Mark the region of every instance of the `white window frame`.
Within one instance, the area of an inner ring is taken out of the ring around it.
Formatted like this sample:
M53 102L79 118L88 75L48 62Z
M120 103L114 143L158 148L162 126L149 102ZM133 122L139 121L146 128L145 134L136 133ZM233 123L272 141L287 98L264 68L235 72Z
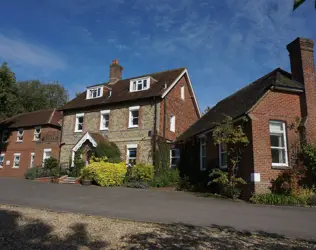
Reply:
M14 153L13 164L12 168L19 168L19 166L21 159L21 153ZM19 157L18 164L19 165L15 165L16 163L16 159L17 155Z
M99 98L103 96L103 86L95 86L97 87L92 87L87 89L86 94L86 99L92 99ZM96 96L93 96L92 94L94 90L96 94Z
M207 144L206 136L204 135L199 137L200 143L200 169L201 171L205 171L206 170L206 166L203 167L203 159L204 157L206 160ZM203 155L203 145L205 148L205 155Z
M288 158L287 141L286 124L284 121L280 121L270 120L269 125L269 136L271 136L271 134L275 134L279 135L282 134L284 139L284 147L279 147L271 146L271 142L270 141L271 158L271 162L272 160L272 149L275 149L284 150L285 154L285 163L273 163L272 161L272 166L275 167L288 167ZM270 128L271 123L282 125L282 130L275 130Z
M176 116L175 115L171 115L170 118L170 130L171 132L175 132L176 128Z
M5 161L5 154L0 154L1 159L2 157L2 163L0 160L0 168L3 168Z
M129 120L128 127L131 128L138 128L139 126L139 112L140 106L132 106L134 107L129 107ZM132 114L132 111L138 111L138 123L137 125L133 124L133 118L134 118Z
M24 132L23 128L19 128L17 131L17 142L23 142L23 136ZM20 139L21 136L22 139ZM21 133L22 130L22 135Z
M7 143L9 138L9 137L8 134L9 136L9 131L7 130L3 130L2 133L2 143ZM6 140L3 139L6 138Z
M84 113L78 113L77 115L76 113L75 128L75 132L83 132L84 122ZM79 123L79 118L80 118L83 117L82 129L80 130L78 129Z
M171 150L170 148L170 168L177 168L179 163L180 157L180 149L176 148L172 148ZM174 156L172 156L172 151L178 151L179 153L178 155ZM172 160L175 159L177 160L177 163L176 164L172 164Z
M52 150L51 148L46 148L45 150L44 148L42 162L42 167L44 167L45 161L47 159L51 158L51 154ZM49 151L50 155L49 157L47 157L46 153L48 153Z
M228 154L227 148L227 144L225 143L223 144L226 144L226 151L223 151L222 148L222 143L220 143L219 145L218 143L219 153L219 168L222 169L227 169L228 165L227 166L228 161L226 164L227 165L223 165L222 159L222 155L224 154Z
M42 127L38 126L34 128L34 132L33 141L39 141L40 139L41 132L41 128ZM37 129L39 129L39 132L36 132ZM38 137L39 138L36 137L37 135Z
M184 100L185 100L185 86L183 85L181 85L180 94L181 92L181 99Z
M31 154L30 164L30 168L32 168L34 164L35 160L35 154L33 151Z
M127 144L126 157L126 165L129 166L129 161L130 159L129 154L131 150L135 150L136 149L135 163L137 159L138 149L138 145L136 144Z
M142 78L134 79L130 80L130 92L135 92L142 91L146 90L150 88L150 77L146 77ZM146 82L146 86L144 86L145 80ZM141 89L138 89L139 86L141 86Z
M109 129L108 125L106 128L104 125L105 124L104 121L105 120L104 117L106 115L108 115L109 119L108 117L108 122L109 124L110 116L110 110L104 110L100 111L100 130L107 130Z

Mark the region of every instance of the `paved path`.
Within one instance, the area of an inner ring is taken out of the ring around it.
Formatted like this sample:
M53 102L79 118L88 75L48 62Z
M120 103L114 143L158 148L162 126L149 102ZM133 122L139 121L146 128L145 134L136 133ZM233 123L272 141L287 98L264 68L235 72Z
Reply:
M104 188L93 186L86 186L63 184L40 183L26 180L4 178L0 178L0 204L7 204L29 206L29 207L50 209L55 211L74 212L111 217L144 221L170 223L188 223L193 225L210 226L216 225L233 227L238 230L259 231L292 237L296 237L316 240L316 208L282 207L278 207L255 205L242 202L236 202L211 198L198 197L191 193L157 190L149 190L126 188Z

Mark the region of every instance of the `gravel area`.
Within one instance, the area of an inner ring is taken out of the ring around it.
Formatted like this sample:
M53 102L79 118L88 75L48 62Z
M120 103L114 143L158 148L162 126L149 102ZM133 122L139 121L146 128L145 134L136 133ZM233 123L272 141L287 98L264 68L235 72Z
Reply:
M146 223L123 220L111 219L98 216L89 216L81 214L67 213L60 213L24 207L20 207L0 205L0 249L105 249L279 249L316 249L316 242L302 240L282 237L281 235L269 234L262 232L253 233L242 231L238 231L232 228L216 226L211 228L207 227L192 226L183 224L162 224Z

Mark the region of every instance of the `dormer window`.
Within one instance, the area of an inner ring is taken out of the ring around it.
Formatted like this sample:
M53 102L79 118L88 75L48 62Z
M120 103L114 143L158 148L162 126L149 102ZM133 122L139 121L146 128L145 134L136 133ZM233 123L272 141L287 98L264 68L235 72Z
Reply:
M103 94L103 87L101 86L102 87L98 86L100 87L95 87L87 89L87 94L86 99L92 99L101 97Z
M150 77L148 77L144 78L134 79L130 81L130 92L133 92L145 90L149 89L150 85Z

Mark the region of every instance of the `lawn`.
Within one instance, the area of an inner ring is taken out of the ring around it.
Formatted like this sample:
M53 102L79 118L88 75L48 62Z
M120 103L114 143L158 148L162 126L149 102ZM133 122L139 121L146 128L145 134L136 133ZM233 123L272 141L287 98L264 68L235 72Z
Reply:
M0 249L105 249L297 249L316 249L316 242L285 238L281 236L262 233L253 234L248 232L240 232L231 228L219 227L198 227L181 224L158 224L112 219L103 217L69 213L59 213L23 207L16 207L4 205L0 205Z

